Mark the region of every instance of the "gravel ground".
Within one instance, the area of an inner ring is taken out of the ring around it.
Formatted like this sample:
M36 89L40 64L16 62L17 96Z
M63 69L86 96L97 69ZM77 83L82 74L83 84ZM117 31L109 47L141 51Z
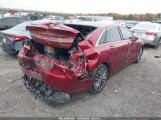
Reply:
M133 64L127 67L119 72L109 79L105 88L100 94L94 96L87 93L82 94L75 97L71 102L67 104L59 105L52 107L37 99L25 89L20 78L22 74L16 58L5 53L0 49L0 116L5 116L14 117L18 116L23 117L33 117L31 116L38 117L57 117L61 116L66 117L90 117L88 116L95 117L101 117L99 116L109 117L113 116L118 117L161 117L161 58L155 58L156 55L161 56L161 46L159 49L147 48L145 50L140 64Z

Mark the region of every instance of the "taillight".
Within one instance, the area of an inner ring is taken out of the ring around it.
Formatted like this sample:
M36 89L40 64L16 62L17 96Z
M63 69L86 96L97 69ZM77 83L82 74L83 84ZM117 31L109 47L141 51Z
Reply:
M19 41L24 40L28 38L25 36L8 36L9 39L19 40L21 40Z
M144 34L148 35L157 36L157 33L155 32L147 32Z

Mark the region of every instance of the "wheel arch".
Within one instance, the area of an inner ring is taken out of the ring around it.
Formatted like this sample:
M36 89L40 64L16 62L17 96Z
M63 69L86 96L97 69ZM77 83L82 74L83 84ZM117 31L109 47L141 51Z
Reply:
M107 66L108 70L108 74L111 75L112 70L111 72L111 66L107 63L101 63L106 66Z

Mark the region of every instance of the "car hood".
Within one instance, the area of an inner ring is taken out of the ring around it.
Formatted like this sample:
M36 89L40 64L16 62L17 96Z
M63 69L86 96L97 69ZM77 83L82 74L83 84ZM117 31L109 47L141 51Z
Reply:
M9 30L4 30L0 32L1 36L13 36L11 35L20 36L25 36L29 38L30 40L31 38L31 36L29 31L20 31L16 30L18 31L14 30L15 31L11 30L7 29Z
M80 32L72 28L59 23L44 23L46 24L33 25L27 26L26 29L29 30L34 41L35 41L42 44L51 46L60 48L64 48L68 49L71 48L72 45L78 34L80 35ZM83 35L82 37L84 38Z

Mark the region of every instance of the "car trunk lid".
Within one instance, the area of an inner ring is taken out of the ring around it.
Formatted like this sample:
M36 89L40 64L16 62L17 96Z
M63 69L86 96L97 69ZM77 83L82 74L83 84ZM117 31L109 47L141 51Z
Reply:
M66 26L62 24L56 23L45 23L47 24L35 25L31 25L26 27L27 29L28 30L29 30L34 41L38 42L38 43L46 45L55 47L60 48L70 49L74 41L78 34L80 34L80 32L79 31L72 28Z
M134 35L140 38L142 35L148 32L149 32L149 30L137 29L133 29L130 31L132 31Z

